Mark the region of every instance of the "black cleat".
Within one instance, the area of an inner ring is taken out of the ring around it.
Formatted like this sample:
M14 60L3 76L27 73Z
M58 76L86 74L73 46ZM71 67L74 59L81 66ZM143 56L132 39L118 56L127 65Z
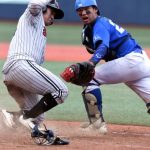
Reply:
M38 126L36 126L32 129L31 134L31 136L34 142L38 145L68 145L69 143L69 141L60 137L56 136L54 136L54 134L52 130L47 130L45 124L44 127L45 125L45 130L39 130Z
M69 143L69 141L65 139L59 138L61 137L56 137L56 138L53 144L51 145L68 145Z

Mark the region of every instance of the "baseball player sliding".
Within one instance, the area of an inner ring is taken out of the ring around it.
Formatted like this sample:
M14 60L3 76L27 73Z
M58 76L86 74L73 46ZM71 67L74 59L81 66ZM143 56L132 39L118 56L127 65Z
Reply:
M54 19L60 19L64 17L64 13L59 7L58 3L54 0L30 0L27 8L19 20L16 31L11 41L9 49L8 56L3 68L4 82L7 88L9 93L15 100L18 104L20 108L20 112L16 113L5 111L7 110L2 110L3 115L6 123L9 127L14 127L18 121L25 126L34 130L32 135L36 137L43 134L43 138L50 139L49 136L50 136L48 131L39 134L38 126L41 124L44 119L44 115L43 113L64 102L65 99L68 95L68 90L64 83L55 75L51 72L40 65L44 62L44 51L47 39L46 34L46 27L53 24ZM57 139L54 144L68 144L68 142L63 141ZM47 144L50 144L54 142L47 141ZM39 95L43 95L41 99L39 99ZM33 118L32 120L27 118Z
M140 96L145 103L148 109L148 113L150 114L150 61L144 51L139 45L125 29L116 24L111 20L105 17L101 16L97 5L96 0L75 0L75 9L80 18L84 25L82 33L82 42L88 52L93 55L87 62L75 64L68 67L65 70L61 75L66 82L71 82L75 84L83 83L86 85L85 89L82 93L88 115L90 123L86 125L86 129L95 129L101 133L107 133L107 128L104 119L102 111L102 99L101 92L99 88L100 85L107 84L125 83L128 87L132 89L136 94ZM91 68L90 71L90 75L86 72L92 64L95 68L95 74L93 80L86 84L84 81L87 78L89 82L89 77L92 77ZM101 60L105 60L107 62L98 66L98 64ZM86 74L81 80L80 73L82 77L84 70Z

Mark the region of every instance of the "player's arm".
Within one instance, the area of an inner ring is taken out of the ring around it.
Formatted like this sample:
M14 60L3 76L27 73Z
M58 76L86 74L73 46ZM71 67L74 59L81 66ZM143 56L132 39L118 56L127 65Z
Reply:
M53 0L30 0L30 2L28 6L29 8L29 10L32 15L32 16L36 16L42 11L46 10L46 5L51 1Z
M101 45L100 43L93 55L89 61L93 63L95 66L99 61L100 63L100 61L107 53L107 49L108 49L106 45L102 43Z
M99 23L98 25L98 23L94 26L93 31L93 38L94 50L95 48L94 54L93 54L91 59L89 60L94 63L95 66L101 59L103 59L105 57L108 51L110 36L110 34L108 28L106 28L103 24Z

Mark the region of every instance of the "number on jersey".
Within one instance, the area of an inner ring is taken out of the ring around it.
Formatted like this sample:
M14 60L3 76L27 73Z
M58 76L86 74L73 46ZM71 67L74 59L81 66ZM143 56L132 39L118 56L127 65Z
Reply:
M114 26L116 29L116 30L122 34L125 30L124 29L113 22L111 21L113 20L109 20L110 24Z

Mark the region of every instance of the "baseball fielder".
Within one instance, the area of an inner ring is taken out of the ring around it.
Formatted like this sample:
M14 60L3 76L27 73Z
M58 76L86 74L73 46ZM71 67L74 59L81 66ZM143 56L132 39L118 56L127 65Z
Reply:
M64 83L55 75L51 72L40 65L44 62L44 53L47 37L46 27L53 24L54 19L60 19L64 17L64 13L59 7L58 3L54 0L30 0L27 8L23 14L20 18L17 27L17 29L11 41L9 49L8 56L3 68L4 82L7 88L9 93L15 100L18 104L21 110L19 116L19 120L23 125L33 127L33 123L37 125L43 121L44 117L43 113L49 110L59 104L63 103L68 94L68 90ZM9 112L5 110L1 110L6 119L7 125L11 127L15 126L14 118L14 114ZM34 118L32 122L28 122L28 118Z
M102 98L99 86L105 84L109 84L124 83L130 88L138 95L140 96L145 103L148 109L148 113L150 113L150 61L147 56L143 49L139 45L126 30L115 23L111 20L105 17L101 16L97 5L96 0L87 0L89 1L81 0L75 0L75 9L80 18L84 25L82 33L82 43L86 48L88 52L92 54L92 56L88 62L89 63L95 65L95 74L94 78L85 89L83 93L83 98L86 103L86 108L89 115L90 123L86 128L95 128L101 131L101 126L106 127L101 124L105 122L104 121L102 110ZM106 63L100 65L96 65L102 60L106 60ZM96 108L92 109L94 104ZM72 73L70 72L70 73L72 77Z

